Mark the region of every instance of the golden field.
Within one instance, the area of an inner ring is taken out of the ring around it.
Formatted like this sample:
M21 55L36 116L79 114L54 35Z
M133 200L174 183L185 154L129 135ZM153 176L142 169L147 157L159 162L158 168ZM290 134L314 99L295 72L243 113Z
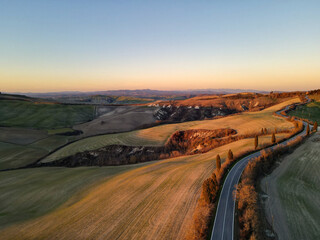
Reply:
M55 152L44 159L43 162L49 162L84 151L97 149L107 145L117 144L143 146L150 146L163 145L175 131L191 129L210 129L231 128L237 130L237 134L260 133L262 127L272 130L275 128L282 129L293 128L292 124L282 118L273 116L274 112L292 103L301 102L297 97L258 112L248 112L222 118L213 120L194 121L175 124L162 125L146 129L129 132L125 133L111 134L87 138L73 143Z
M158 239L183 239L193 214L200 192L202 183L211 173L215 167L215 154L220 154L224 162L228 149L232 149L234 153L239 154L253 149L253 139L244 139L215 149L207 153L203 154L174 158L156 162L112 177L104 182L72 198L58 209L42 217L20 224L13 225L0 231L0 235L7 239L18 239L22 235L27 239ZM260 137L261 144L271 142L271 136Z
M202 154L179 157L155 162L123 173L116 174L102 182L97 183L89 189L82 189L80 194L76 194L60 207L45 215L19 224L15 224L1 230L0 235L6 239L18 239L23 235L25 239L183 239L193 214L201 189L202 182L210 175L215 168L215 155L220 154L223 162L228 150L232 149L235 155L253 150L254 140L250 138L228 144ZM263 126L270 129L279 128L292 128L292 124L280 118L273 116L273 112L289 104L300 100L294 99L259 112L247 113L214 120L209 120L166 125L138 131L137 136L144 140L153 141L157 139L163 143L175 130L196 128L201 129L214 129L229 127L237 130L239 134L250 132L259 132ZM259 137L259 144L271 143L271 136ZM284 138L286 134L278 134L277 139Z

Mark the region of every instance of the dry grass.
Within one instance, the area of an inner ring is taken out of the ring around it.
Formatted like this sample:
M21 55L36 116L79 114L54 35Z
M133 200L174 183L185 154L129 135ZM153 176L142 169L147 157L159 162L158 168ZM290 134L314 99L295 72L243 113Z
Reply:
M245 139L215 149L205 154L174 158L157 162L116 176L99 185L83 194L75 196L57 210L42 217L3 229L0 234L4 239L21 239L21 235L26 239L156 239L183 239L190 223L200 192L202 183L211 173L215 167L215 154L219 154L224 162L228 149L232 149L234 153L239 154L253 149L253 139ZM264 136L260 138L261 145L272 140L270 136Z
M272 130L275 128L282 129L292 128L293 124L287 121L282 118L276 117L272 115L275 111L279 110L288 105L293 103L300 102L299 98L294 98L261 111L257 112L248 112L237 115L231 116L226 117L214 120L209 120L195 121L176 124L163 125L155 127L142 130L136 133L142 138L150 139L164 142L170 137L172 133L178 130L197 129L212 129L231 128L237 130L238 134L256 133L260 132L261 128L266 128Z
M273 98L269 95L260 95L262 94L257 95L254 93L241 93L239 94L229 94L221 96L215 95L203 95L190 98L182 100L177 100L173 102L171 101L157 101L158 104L163 105L173 104L177 106L196 106L209 107L222 108L226 108L239 111L243 111L242 105L246 106L251 110L258 110L287 100L290 98Z
M320 101L320 94L312 94L314 95L309 95L309 98L314 100L318 102Z
M116 168L112 167L90 167L68 168L57 168L53 167L47 168L31 168L0 172L0 201L1 205L0 212L0 229L15 224L39 217L51 212L65 203L76 194L81 194L84 190L103 182L107 179L114 175L143 166L143 164L135 164L133 165L120 166Z

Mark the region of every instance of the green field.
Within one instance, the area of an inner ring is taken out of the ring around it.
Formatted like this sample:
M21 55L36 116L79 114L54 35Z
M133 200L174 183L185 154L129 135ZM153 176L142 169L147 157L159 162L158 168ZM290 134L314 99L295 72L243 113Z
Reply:
M319 143L311 140L320 139L320 135L316 134L309 139L293 153L287 157L288 165L285 172L277 179L277 187L281 202L285 213L292 239L319 239L320 235L319 227L320 219L320 186L319 188L320 177L319 173L320 169L320 157L319 159L320 152Z
M288 115L292 116L296 116L301 118L308 119L312 121L317 121L319 124L320 120L320 102L313 102L306 105L300 106L299 106L294 110L289 112Z
M45 104L35 103L23 101L0 100L0 126L11 127L33 128L40 129L50 129L72 127L73 125L81 123L92 120L95 116L94 106L80 105Z
M48 132L49 135L60 134L73 133L75 130L71 128L60 128L56 129L49 129Z
M54 135L27 145L23 145L11 143L3 142L0 141L0 169L14 168L18 167L22 167L28 164L33 163L40 158L44 156L56 148L67 143L71 137L62 136L58 136Z
M43 130L25 129L21 128L5 127L0 127L0 142L13 143L13 144L26 145L40 140L48 137L47 131Z
M44 168L24 169L4 172L0 172L0 229L10 225L43 215L55 209L59 206L64 203L81 190L89 189L93 183L98 183L102 180L106 181L107 178L119 173L142 166L147 164L138 164L129 166L107 167L65 168Z

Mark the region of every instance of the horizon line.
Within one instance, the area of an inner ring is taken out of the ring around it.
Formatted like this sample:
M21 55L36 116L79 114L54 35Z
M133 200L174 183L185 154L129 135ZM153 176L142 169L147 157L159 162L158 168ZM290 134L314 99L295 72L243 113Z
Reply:
M247 89L243 88L214 88L192 89L184 89L164 90L145 88L140 88L138 89L120 89L98 90L90 90L86 91L80 90L72 90L50 91L25 91L27 92L21 91L0 91L1 93L6 94L40 94L61 93L87 93L102 92L106 92L127 91L149 91L170 92L183 92L202 91L220 91L218 90L224 91L228 90L237 91L259 92L286 92L305 91L309 91L314 89L296 90L280 90L276 89L272 90Z

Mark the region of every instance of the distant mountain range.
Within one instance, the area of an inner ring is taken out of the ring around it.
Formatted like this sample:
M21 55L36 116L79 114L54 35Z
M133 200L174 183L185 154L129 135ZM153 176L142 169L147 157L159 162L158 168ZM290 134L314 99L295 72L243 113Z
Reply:
M69 97L82 96L102 95L117 96L125 96L144 97L149 98L149 97L172 96L177 95L175 96L191 95L214 94L226 94L246 92L264 93L268 93L267 91L263 91L248 89L212 89L178 90L166 91L162 90L140 89L135 90L119 90L97 91L88 92L72 91L53 92L39 93L24 93L16 92L12 94L20 94L32 97L49 98Z

